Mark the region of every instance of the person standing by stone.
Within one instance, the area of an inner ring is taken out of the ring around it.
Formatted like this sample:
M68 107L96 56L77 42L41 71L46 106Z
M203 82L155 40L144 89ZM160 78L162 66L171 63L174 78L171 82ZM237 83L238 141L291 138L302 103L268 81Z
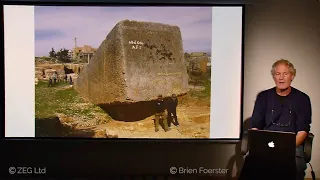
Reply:
M174 125L179 126L179 124L177 116L176 109L178 104L178 100L176 95L174 94L173 93L168 103L168 111L169 127L170 127L172 121L174 118Z
M49 76L49 82L48 87L52 87L52 78L53 77Z
M68 77L66 73L64 77L64 82L67 83L68 81Z
M72 77L70 75L69 78L69 82L71 86L73 83Z
M57 75L55 71L53 74L53 79L55 85L57 81Z
M164 126L164 128L165 132L169 131L167 119L165 114L165 110L164 101L162 97L162 95L158 95L158 98L156 102L156 106L155 121L155 131L158 132L159 130L159 123L160 119L162 119Z

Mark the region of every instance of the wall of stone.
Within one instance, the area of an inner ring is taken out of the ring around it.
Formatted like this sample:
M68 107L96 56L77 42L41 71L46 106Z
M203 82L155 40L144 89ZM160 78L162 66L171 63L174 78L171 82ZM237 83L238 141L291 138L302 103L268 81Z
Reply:
M88 65L83 69L75 83L75 89L86 99L96 104L111 104L119 102L128 103L153 100L160 94L164 96L169 96L173 93L178 94L183 94L187 92L188 88L188 78L185 65L181 34L179 27L157 23L145 22L141 22L125 20L118 23L110 32L106 38L102 43Z
M173 93L178 94L186 93L188 85L186 67L185 67L181 33L179 27L156 23L129 21L125 21L122 26L124 47L126 74L127 96L134 101L144 101L156 98L158 94L162 94L164 96L169 96Z
M125 92L124 71L123 56L123 52L121 43L120 28L120 24L118 24L110 31L105 40L101 44L92 58L82 71L75 82L74 87L81 95L85 99L96 104L108 104L118 102L122 102L126 100Z

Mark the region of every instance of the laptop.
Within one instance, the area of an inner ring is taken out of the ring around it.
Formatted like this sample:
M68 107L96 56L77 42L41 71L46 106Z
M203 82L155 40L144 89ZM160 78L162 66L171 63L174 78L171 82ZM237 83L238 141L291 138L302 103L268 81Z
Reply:
M248 142L249 156L252 158L263 161L272 163L289 164L295 163L296 137L296 133L284 132L275 131L259 130L248 130Z

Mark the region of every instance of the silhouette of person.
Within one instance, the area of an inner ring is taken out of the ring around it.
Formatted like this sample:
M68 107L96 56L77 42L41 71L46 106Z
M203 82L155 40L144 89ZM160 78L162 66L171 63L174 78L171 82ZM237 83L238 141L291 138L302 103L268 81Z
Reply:
M57 74L58 73L54 72L53 77L54 84L56 84L57 80Z
M177 116L176 109L178 104L178 100L176 95L174 94L173 93L170 99L169 98L168 107L168 111L169 127L170 127L172 121L174 118L174 125L179 126L179 124Z
M71 86L73 83L72 77L70 75L69 78L69 82Z
M68 77L69 76L65 75L64 80L67 84L68 81Z
M161 118L163 120L164 128L165 132L169 131L167 119L165 115L165 110L164 101L162 97L162 95L158 95L158 98L156 102L156 106L155 121L155 131L158 132L159 130L159 122Z
M52 87L53 86L53 82L51 76L49 76L49 82L48 87Z

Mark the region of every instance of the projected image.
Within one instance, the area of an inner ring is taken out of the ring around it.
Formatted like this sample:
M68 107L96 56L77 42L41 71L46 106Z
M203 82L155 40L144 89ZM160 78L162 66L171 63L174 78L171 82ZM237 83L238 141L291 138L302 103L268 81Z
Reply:
M212 7L206 7L39 7L35 7L35 105L36 137L81 137L104 138L210 138L211 51L212 19Z

